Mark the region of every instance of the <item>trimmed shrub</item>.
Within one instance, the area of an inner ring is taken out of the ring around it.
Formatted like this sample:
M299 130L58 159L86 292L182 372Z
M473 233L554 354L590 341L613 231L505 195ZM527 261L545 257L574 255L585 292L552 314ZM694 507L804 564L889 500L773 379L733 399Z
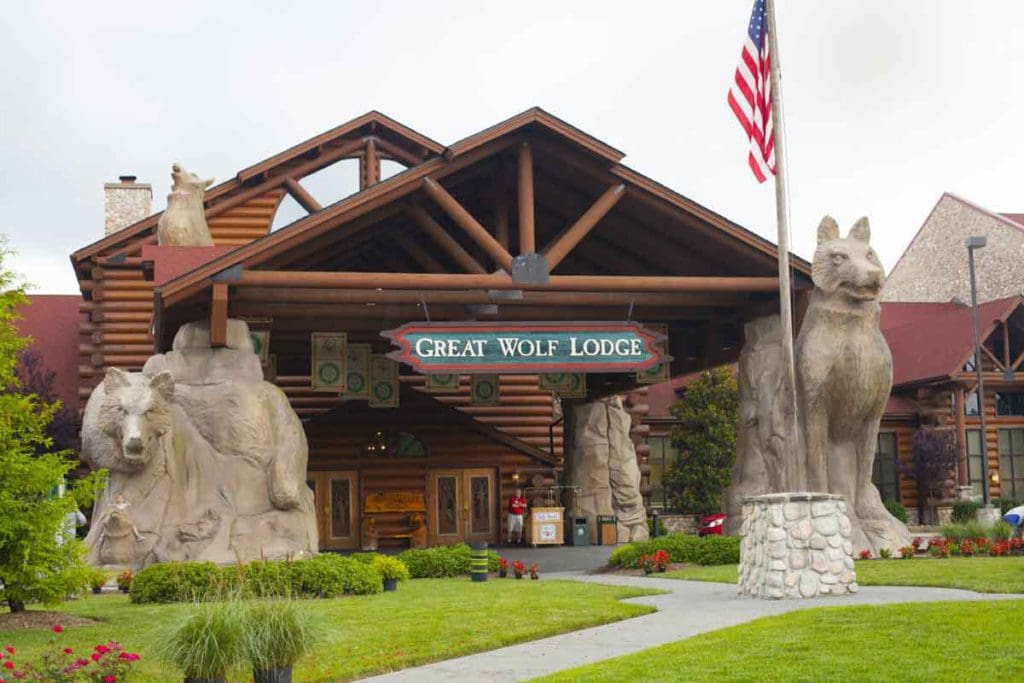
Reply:
M724 536L708 536L703 538L685 534L673 534L648 541L626 544L614 550L609 558L609 565L626 568L638 568L641 555L652 555L659 550L666 550L672 563L688 563L706 565L717 565L738 564L740 539L736 537Z
M371 565L337 555L326 553L313 558L301 560L290 563L289 568L292 590L296 596L331 598L345 594L360 595L380 593L383 589L381 576Z
M402 561L396 558L380 554L372 558L372 566L384 580L393 580L403 582L410 579L410 574L408 569Z
M450 545L423 549L409 549L398 554L397 558L407 566L412 578L447 578L469 574L471 567L471 547L465 544ZM498 555L495 551L488 551L488 559L489 571L493 572L497 571Z
M134 603L161 603L203 601L214 599L224 592L224 585L221 568L211 562L170 562L152 565L140 571L134 576L130 590L130 600Z
M908 514L906 508L899 502L895 500L889 500L884 503L885 507L893 517L905 524L908 522Z
M954 504L951 515L951 522L963 524L976 519L976 513L980 506L976 503L972 501L959 501Z

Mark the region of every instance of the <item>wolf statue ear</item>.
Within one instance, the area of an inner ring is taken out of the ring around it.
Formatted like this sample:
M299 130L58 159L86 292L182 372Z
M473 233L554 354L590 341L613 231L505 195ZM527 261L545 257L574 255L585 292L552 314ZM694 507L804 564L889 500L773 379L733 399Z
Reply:
M126 387L129 383L129 374L122 370L115 367L111 367L107 369L104 380L105 387L109 389Z
M152 390L158 393L166 400L172 400L174 393L174 379L170 372L166 371L162 371L150 379L149 385Z
M835 219L828 215L824 216L819 225L817 235L818 243L828 242L839 238L839 227Z
M862 242L868 243L870 240L870 229L869 222L867 217L861 217L850 230L849 237Z
M202 187L204 190L208 188L215 183L215 178L210 178L204 181L202 181Z

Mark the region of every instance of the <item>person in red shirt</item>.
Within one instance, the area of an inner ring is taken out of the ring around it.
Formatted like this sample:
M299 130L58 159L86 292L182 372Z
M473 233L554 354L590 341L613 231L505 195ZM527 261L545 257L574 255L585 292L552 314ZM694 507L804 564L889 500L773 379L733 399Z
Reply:
M509 499L508 524L508 543L511 544L514 536L516 543L520 543L523 537L524 523L524 517L527 507L526 499L522 495L522 490L517 488L514 493Z

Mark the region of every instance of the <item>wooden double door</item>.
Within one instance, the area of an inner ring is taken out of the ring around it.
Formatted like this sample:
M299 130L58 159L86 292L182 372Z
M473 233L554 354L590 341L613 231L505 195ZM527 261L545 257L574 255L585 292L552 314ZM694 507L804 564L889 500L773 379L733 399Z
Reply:
M360 541L360 518L358 473L354 471L336 471L332 472L307 472L307 484L314 493L315 507L321 550L337 550L358 549Z
M500 529L500 521L498 516L499 504L495 470L487 468L472 469L455 469L433 470L428 472L429 529L430 543L434 545L464 542L470 543L482 541L496 543Z

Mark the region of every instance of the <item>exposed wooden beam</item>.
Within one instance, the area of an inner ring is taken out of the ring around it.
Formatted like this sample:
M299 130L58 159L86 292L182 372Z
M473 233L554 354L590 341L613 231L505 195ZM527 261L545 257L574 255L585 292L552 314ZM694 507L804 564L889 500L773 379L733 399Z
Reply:
M467 272L479 274L487 273L486 269L467 251L436 221L421 207L416 204L407 208L407 213L426 234L458 264Z
M322 205L300 184L290 176L285 178L284 184L289 194L309 213L314 213L322 209Z
M371 137L367 139L363 155L360 159L360 191L380 181L381 172L379 155L377 149L377 142L375 138Z
M534 193L533 162L532 150L529 143L523 142L518 149L518 201L519 223L519 254L529 254L536 252Z
M449 269L442 264L428 251L422 248L418 244L406 245L403 243L407 255L424 269L427 273L446 273Z
M1001 370L1005 368L1001 360L997 358L989 348L983 343L981 345L981 349L984 354L991 359L996 368Z
M610 187L590 206L576 222L565 230L547 246L543 253L550 270L554 269L565 257L597 224L618 202L625 194L626 188L624 184L618 184Z
M210 313L210 341L211 347L224 347L227 343L228 284L220 282L214 282L212 288L212 297Z
M1007 321L1002 322L1003 340L1003 357L1004 355L1003 364L1004 368L1012 367L1011 365L1010 348L1009 329Z
M511 273L512 256L458 201L433 179L427 177L422 180L422 186L427 195L433 200L502 268Z
M777 279L773 277L661 276L551 276L548 282L516 283L505 272L485 275L467 274L442 274L349 272L244 270L237 281L230 283L236 286L262 286L355 289L486 289L548 291L617 292L777 292Z
M494 180L495 214L494 218L495 234L497 240L507 251L510 247L509 218L509 188L508 175L509 167L504 158L499 158Z

